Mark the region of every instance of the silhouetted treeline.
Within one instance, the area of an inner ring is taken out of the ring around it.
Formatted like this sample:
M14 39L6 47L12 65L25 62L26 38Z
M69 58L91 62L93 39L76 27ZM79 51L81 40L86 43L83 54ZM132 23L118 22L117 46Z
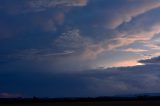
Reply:
M153 96L141 95L143 96L129 97L98 97L94 98L90 97L86 98L40 98L36 97L30 98L0 98L0 103L6 103L4 102L10 103L25 102L25 103L28 102L26 103L31 102L39 102L37 103L42 102L98 102L113 101L141 101L156 100L160 100L160 96Z

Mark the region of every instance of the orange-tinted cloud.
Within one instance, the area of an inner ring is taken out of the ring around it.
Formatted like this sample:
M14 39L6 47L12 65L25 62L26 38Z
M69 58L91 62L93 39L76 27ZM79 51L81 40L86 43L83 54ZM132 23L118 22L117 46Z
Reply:
M131 48L127 48L129 49L122 50L126 52L137 53L142 53L147 51L149 50L141 49Z
M126 67L131 66L144 65L138 62L136 61L138 60L122 60L124 61L120 61L114 64L114 67Z

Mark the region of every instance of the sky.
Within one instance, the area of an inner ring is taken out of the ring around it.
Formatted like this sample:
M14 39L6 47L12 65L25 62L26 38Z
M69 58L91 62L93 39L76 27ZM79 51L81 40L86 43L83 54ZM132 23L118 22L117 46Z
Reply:
M160 0L0 0L0 97L8 98L9 97L31 97L35 96L40 97L88 97L105 96L128 95L148 93L160 93L160 42Z

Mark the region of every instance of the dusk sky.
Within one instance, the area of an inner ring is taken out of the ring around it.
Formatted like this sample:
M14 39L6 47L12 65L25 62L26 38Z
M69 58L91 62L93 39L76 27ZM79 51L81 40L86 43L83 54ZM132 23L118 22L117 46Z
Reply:
M0 97L31 97L35 96L40 97L87 97L106 96L142 94L145 93L160 93L160 0L0 0Z

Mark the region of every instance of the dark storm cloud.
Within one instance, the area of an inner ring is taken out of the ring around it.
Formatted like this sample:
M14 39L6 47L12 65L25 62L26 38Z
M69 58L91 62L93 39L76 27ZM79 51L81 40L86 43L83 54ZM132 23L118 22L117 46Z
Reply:
M142 60L138 61L145 64L146 64L159 65L160 63L160 55L159 57L155 57L150 59Z
M57 30L57 28L63 24L65 17L66 13L73 7L82 7L87 5L88 1L86 0L43 0L20 0L22 1L17 0L11 1L13 0L6 0L4 1L0 1L0 7L1 5L0 11L2 16L1 16L0 20L2 21L1 24L0 28L2 29L0 32L1 36L0 38L6 38L11 37L14 35L21 35L23 34L21 33L26 31L36 30L36 28L38 28L46 32L53 32ZM23 29L23 31L22 32L18 31L21 30ZM25 27L23 26L21 25L25 25Z
M45 50L46 47L50 49L55 49L59 52L54 54L64 54L69 53L65 51L72 51L78 54L77 55L73 54L75 56L66 59L82 60L81 59L88 60L87 59L94 59L102 53L114 50L115 49L132 44L138 41L147 41L151 39L155 34L159 33L159 25L158 21L159 13L157 8L159 7L159 2L155 0L151 2L143 0L139 1L135 0L131 1L125 0L121 1L111 0L108 1L104 0L101 1L73 0L66 1L62 0L48 0L44 1L40 0L30 0L28 1L24 0L20 2L16 1L15 2L11 2L9 0L5 1L1 1L4 8L1 11L3 16L1 20L3 20L1 23L2 30L0 32L3 39L5 37L12 39L11 41L7 41L4 43L2 43L4 51L6 45L13 44L10 48L14 45L16 47L12 49L26 48L24 49L36 49L38 50L44 48L45 53L44 54L48 55L47 50ZM12 8L12 6L19 11L26 9L32 10L37 9L42 10L34 13L30 12L26 13L16 13L19 15L9 15L4 13L9 9L6 8ZM111 29L105 26L110 26L109 22L116 22ZM82 8L73 8L68 10L68 6L71 7L75 7L80 6ZM54 52L51 52L48 54L53 56ZM110 19L111 14L116 17L111 18ZM10 38L10 36L17 36L13 38ZM43 57L42 55L38 55L38 57ZM58 8L62 6L64 8Z
M105 69L97 69L85 70L81 72L77 73L49 73L45 71L40 71L43 69L29 68L25 68L27 69L22 71L19 67L19 69L13 69L12 72L1 72L0 76L1 82L1 91L10 92L21 94L25 97L37 96L42 97L48 96L49 97L75 97L102 96L124 95L128 94L149 93L155 93L160 92L160 85L159 87L160 80L159 65L142 65L144 66L125 67L121 67ZM40 70L37 73L33 70L38 70L36 69ZM29 91L27 90L30 89Z
M157 8L157 12L153 11L150 12L138 17L131 22L124 25L119 28L121 29L115 30L115 34L111 36L106 35L103 39L98 41L98 40L90 35L86 36L85 32L87 31L80 28L74 28L70 30L60 32L56 31L57 33L50 34L42 32L37 33L33 30L37 30L36 32L40 31L38 30L34 27L31 25L27 25L29 26L25 29L31 30L27 34L27 36L29 35L30 37L21 38L23 43L23 41L27 42L26 38L27 38L30 43L33 47L30 49L34 49L38 51L38 53L34 53L29 49L31 48L24 45L21 47L25 46L24 48L29 48L23 55L24 51L23 49L21 53L20 52L15 55L13 55L14 59L17 55L17 57L25 60L26 59L34 60L38 61L43 60L50 62L50 65L56 67L64 67L63 71L67 68L68 68L73 70L81 64L81 68L87 67L88 68L96 58L100 53L111 51L117 48L132 44L136 42L137 41L146 41L152 38L155 34L159 32L159 24L156 19L150 19L149 16L152 15L153 17L158 16L158 10ZM45 16L41 13L36 16L35 15L34 20L40 19L36 22L42 27L46 30L53 30L57 27L53 25L54 23L58 21L55 21L57 14L53 15ZM46 43L47 44L51 47L48 48L51 50L44 49L44 50L34 47L35 45L33 44L37 44L40 47L44 45L43 41L44 39ZM145 20L143 20L145 24L143 25L139 23L145 18ZM36 39L35 42L34 42L30 40ZM32 36L30 32L34 31ZM53 36L48 39L47 37L49 36ZM64 19L62 18L61 17L60 22ZM92 28L88 31L92 32ZM148 27L147 24L151 24ZM29 43L25 45L29 46ZM54 63L56 65L51 65ZM50 14L50 11L49 13L46 14ZM49 40L50 42L46 41ZM71 67L76 66L73 68ZM31 26L31 29L29 27ZM84 69L79 69L82 70Z
M131 52L134 59L134 54L150 51L146 48L138 48L133 49L130 45L135 44L149 44L160 32L160 25L159 20L160 16L159 12L160 2L159 0L85 0L9 0L1 0L0 3L0 79L0 96L6 97L13 96L18 96L15 94L21 94L24 96L47 96L51 97L78 96L97 96L108 95L129 94L152 92L160 92L160 88L159 83L160 83L159 62L160 61L159 57L140 61L140 62L146 64L142 66L126 67L121 67L106 69L99 69L97 63L101 65L101 61L106 61L102 64L109 65L107 64L121 63L124 61L130 61L127 56L121 56L122 52L121 47L126 52ZM160 41L156 41L157 44ZM142 45L137 46L141 47Z

